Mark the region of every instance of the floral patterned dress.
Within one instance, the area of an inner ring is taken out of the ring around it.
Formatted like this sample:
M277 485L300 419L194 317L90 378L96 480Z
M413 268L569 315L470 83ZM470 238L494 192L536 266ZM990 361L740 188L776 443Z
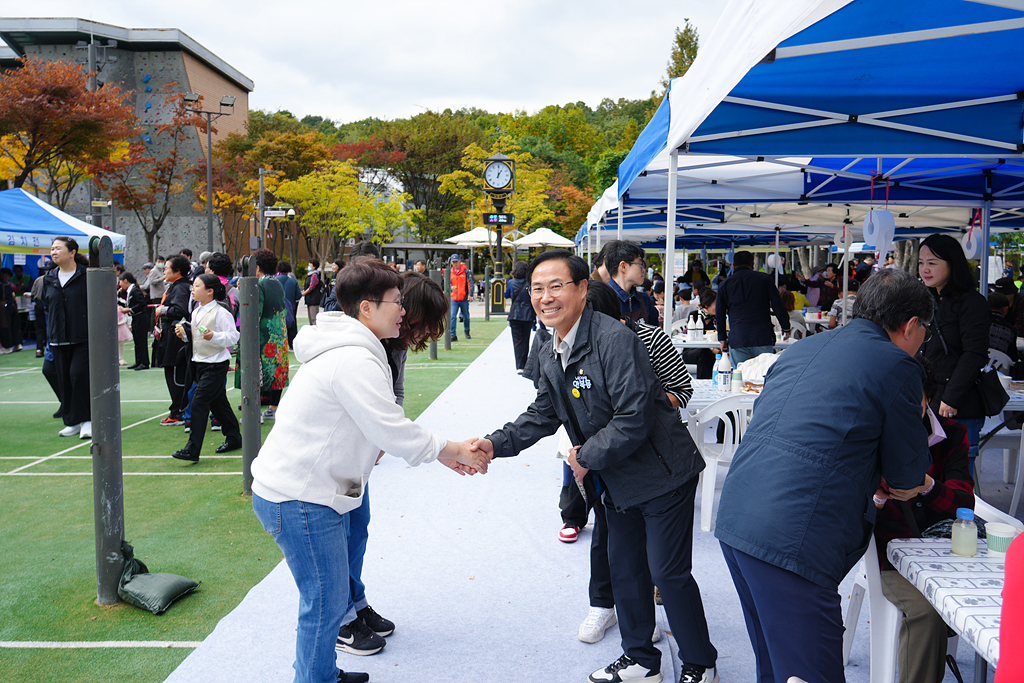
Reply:
M259 302L258 306L259 322L261 373L261 399L271 391L282 390L287 386L289 377L288 341L286 327L286 306L283 286L274 278L265 276L258 280ZM236 372L235 377L235 387L240 387L241 372Z

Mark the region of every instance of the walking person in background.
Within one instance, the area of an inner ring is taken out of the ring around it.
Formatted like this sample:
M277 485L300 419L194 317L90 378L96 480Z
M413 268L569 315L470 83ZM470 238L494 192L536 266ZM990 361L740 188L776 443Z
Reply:
M195 379L196 389L191 404L191 428L187 445L171 455L177 459L198 462L205 436L207 418L211 412L221 426L226 440L215 449L218 454L240 449L242 442L239 425L226 394L226 377L230 361L230 347L237 343L239 336L234 317L226 300L226 289L218 276L207 272L196 277L192 287L192 297L197 305L192 312L190 324L176 328L175 333L182 341L189 337L192 342L192 374Z
M530 334L535 324L536 314L533 308L529 294L526 278L529 267L527 261L517 260L512 269L512 276L506 288L505 297L511 304L508 316L508 322L511 332L517 374L523 374L530 349Z
M60 437L78 435L83 439L91 438L91 417L88 338L88 307L86 275L88 261L79 251L79 246L72 237L59 236L54 238L51 245L50 256L55 265L45 276L44 291L47 313L47 336L53 352L61 403L61 414L65 427L59 433Z
M53 263L49 263L45 268L41 268L39 276L33 282L31 286L31 297L33 301L35 318L36 350L35 357L38 358L44 357L48 339L46 331L46 308L44 294L45 275L48 269L53 267Z
M931 326L932 336L923 346L923 353L935 369L939 385L931 404L933 410L941 417L955 418L967 428L970 445L969 456L972 477L982 427L985 417L981 395L975 383L981 370L988 361L990 309L987 301L977 290L976 282L960 242L947 235L932 235L922 242L919 254L919 275L936 300L936 314Z
M20 320L14 287L10 280L13 274L9 268L0 268L0 354L4 354L22 350L22 337Z
M464 325L464 332L466 339L470 339L470 324L469 303L472 298L472 291L471 286L473 279L458 254L454 254L451 258L451 265L449 274L451 285L450 297L451 301L451 310L449 331L452 341L457 341L456 326L459 315L461 315Z
M276 279L281 283L284 290L287 309L286 318L286 327L289 346L291 346L297 333L297 305L302 295L300 286L295 278L291 276L292 270L291 264L286 260L279 260L276 267L277 272Z
M150 329L149 324L149 311L148 298L137 285L135 277L132 273L126 272L120 278L119 282L121 287L126 293L127 303L122 312L131 314L131 331L135 349L135 365L129 366L129 370L144 370L150 368L148 338Z
M307 307L307 313L309 324L315 325L321 302L321 275L319 271L320 265L320 261L315 258L310 260L309 265L309 271L306 277L301 293L304 298L304 302Z
M178 254L166 262L164 277L167 287L161 305L157 307L156 313L160 328L160 365L164 368L165 382L171 400L168 417L160 421L163 426L179 426L185 423L182 414L187 406L187 391L186 378L188 361L185 342L176 336L174 329L175 324L187 322L189 318L190 284L188 278L192 266L186 256ZM158 357L154 356L153 363L157 362Z

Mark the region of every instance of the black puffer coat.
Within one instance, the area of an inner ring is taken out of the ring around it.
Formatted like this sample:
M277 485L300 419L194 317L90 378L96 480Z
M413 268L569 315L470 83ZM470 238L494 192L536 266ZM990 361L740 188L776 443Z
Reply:
M981 369L988 362L988 350L990 319L990 308L988 302L981 294L974 290L948 295L938 294L933 288L932 293L936 298L936 314L930 329L932 337L922 348L923 355L932 363L939 382L939 389L932 403L932 409L938 414L940 403L944 402L957 410L956 419L976 419L985 417L980 394L975 384Z
M58 278L59 268L52 268L44 275L43 298L46 308L48 341L54 345L88 343L87 280L86 275L87 267L79 263L70 280L62 287Z

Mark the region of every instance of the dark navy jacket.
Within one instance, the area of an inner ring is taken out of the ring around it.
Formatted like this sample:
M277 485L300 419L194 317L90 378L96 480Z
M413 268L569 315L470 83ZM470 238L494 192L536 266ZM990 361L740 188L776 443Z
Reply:
M728 342L729 348L739 348L761 346L771 346L775 344L775 333L770 317L773 311L783 331L788 332L790 328L790 320L772 276L743 267L738 267L719 287L716 303L716 318L719 340ZM726 331L726 315L729 321L729 327Z
M865 319L855 319L842 328L808 337L786 350L766 374L765 387L755 403L752 418L723 484L715 536L727 545L773 565L795 573L820 586L834 589L863 554L872 532L876 509L871 499L883 475L892 488L908 489L920 486L931 463L922 417L923 369L912 357L894 344L880 326Z
M594 313L589 303L582 313L573 350L565 371L549 340L544 346L533 346L539 361L538 393L534 403L517 419L487 437L493 444L495 457L513 456L554 432L563 424L575 446L586 440L576 455L580 465L599 472L611 504L620 511L675 490L698 475L705 465L688 431L669 402L652 367L647 350L634 332L609 316ZM570 419L566 400L570 401L582 434L577 433Z

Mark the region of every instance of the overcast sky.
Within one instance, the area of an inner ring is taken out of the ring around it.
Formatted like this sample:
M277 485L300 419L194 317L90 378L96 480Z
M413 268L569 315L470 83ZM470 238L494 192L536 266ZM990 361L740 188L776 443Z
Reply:
M257 0L183 0L161 3L127 3L122 0L39 0L19 6L20 12L7 12L7 16L77 17L128 28L178 28L254 81L250 109L288 109L299 117L314 113L343 123L370 117L389 119L411 116L423 111L475 107L493 112L534 111L546 105L582 101L594 107L605 97L637 99L648 96L665 74L675 28L689 18L704 39L711 33L726 0L649 0L641 5L603 0L521 0L496 4L463 0L309 0L273 3Z

